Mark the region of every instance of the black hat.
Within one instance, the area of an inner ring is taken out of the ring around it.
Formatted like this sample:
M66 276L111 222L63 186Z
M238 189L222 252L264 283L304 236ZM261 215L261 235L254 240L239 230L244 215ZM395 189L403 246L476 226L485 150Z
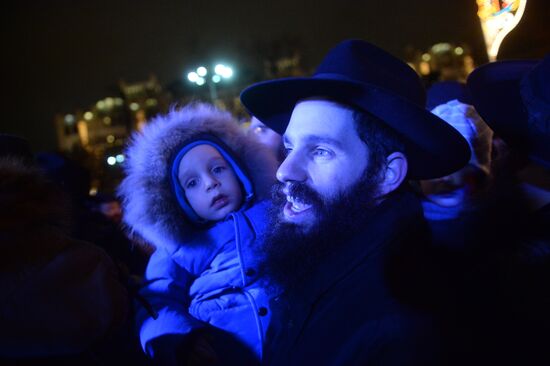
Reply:
M425 91L418 76L411 67L378 47L361 40L348 40L339 44L328 53L312 77L286 78L257 83L245 89L241 94L241 100L248 111L278 133L284 133L294 107L297 102L308 97L328 97L340 102L368 112L380 119L399 133L405 144L406 154L409 165L408 177L412 179L429 179L447 175L461 168L468 162L470 155L468 144L460 134L446 123L425 109Z
M527 113L520 94L520 81L534 66L538 62L534 60L507 60L488 63L477 68L468 76L467 83L474 106L478 113L497 135L512 147L518 149L528 149Z
M529 157L533 160L550 170L550 54L549 54L529 72L525 76L521 81L520 90L528 116L528 121Z

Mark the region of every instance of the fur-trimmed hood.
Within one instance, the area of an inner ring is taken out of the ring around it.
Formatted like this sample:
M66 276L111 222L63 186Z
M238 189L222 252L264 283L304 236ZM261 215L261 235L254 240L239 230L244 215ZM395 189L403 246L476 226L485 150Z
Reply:
M189 221L183 213L172 190L170 181L171 165L173 158L186 143L201 134L213 134L226 144L244 165L253 183L257 200L267 198L275 178L277 162L267 148L248 138L245 132L231 115L208 104L194 103L179 109L172 109L168 114L156 117L139 132L134 133L126 150L125 170L126 176L118 188L118 193L122 200L125 225L152 245L175 248L189 241L191 234L197 230Z

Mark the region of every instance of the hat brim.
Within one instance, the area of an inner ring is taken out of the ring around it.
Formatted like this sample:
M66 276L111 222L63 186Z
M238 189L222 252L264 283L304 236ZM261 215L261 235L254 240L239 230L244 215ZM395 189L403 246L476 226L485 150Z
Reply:
M289 122L293 108L298 101L312 97L326 97L368 112L382 120L399 133L405 143L405 152L408 162L408 179L431 179L448 175L464 167L470 159L470 151L467 143L460 133L439 118L420 106L378 87L368 84L342 79L315 77L309 78L287 78L257 83L245 89L241 94L241 101L249 112L278 133L283 134Z

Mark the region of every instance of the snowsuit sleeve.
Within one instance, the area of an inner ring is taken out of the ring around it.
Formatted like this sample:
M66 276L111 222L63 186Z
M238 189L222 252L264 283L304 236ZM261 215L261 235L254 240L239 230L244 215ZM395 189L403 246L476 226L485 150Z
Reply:
M203 327L204 323L192 317L188 311L190 299L189 294L189 289L194 277L188 270L176 263L168 251L159 247L151 257L147 267L145 278L146 282L140 293L153 309L148 310L140 306L137 312L137 319L141 344L144 351L151 357L156 358L156 353L160 352L159 347L173 347L173 345L162 344L164 339L173 341L174 337L181 340L195 329Z

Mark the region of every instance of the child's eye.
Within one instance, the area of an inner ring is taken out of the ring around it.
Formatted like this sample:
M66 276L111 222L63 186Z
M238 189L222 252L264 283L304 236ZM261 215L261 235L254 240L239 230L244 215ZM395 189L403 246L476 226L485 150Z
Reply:
M225 166L217 166L212 169L212 171L213 173L218 174L222 172L224 169L225 171Z
M189 180L186 184L185 189L189 189L194 187L198 184L197 183L196 179L193 179Z

